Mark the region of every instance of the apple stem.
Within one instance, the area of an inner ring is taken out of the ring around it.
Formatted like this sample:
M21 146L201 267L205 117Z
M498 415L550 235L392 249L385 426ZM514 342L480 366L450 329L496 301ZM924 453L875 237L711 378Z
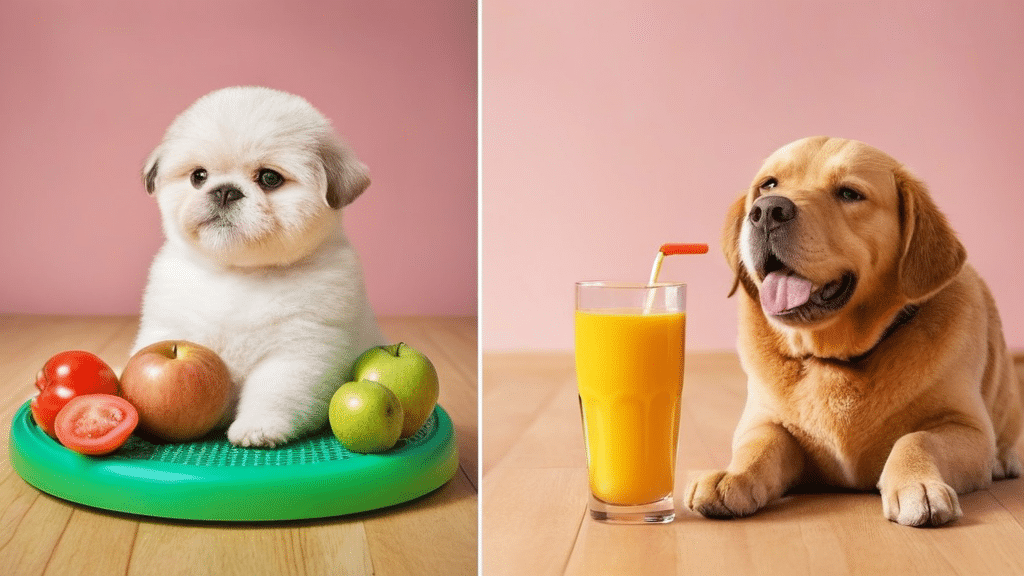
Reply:
M172 358L176 359L178 355L178 347L176 343L172 345Z
M404 342L400 342L396 345L395 350L395 355L396 357L400 356L400 350L401 348L404 344Z

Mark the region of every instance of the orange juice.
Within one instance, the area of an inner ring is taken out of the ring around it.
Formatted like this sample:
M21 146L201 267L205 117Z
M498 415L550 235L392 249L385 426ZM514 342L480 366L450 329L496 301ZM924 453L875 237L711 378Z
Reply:
M656 501L672 494L683 376L685 312L657 313L577 310L575 318L576 363L580 400L586 438L591 491L599 500L616 505L638 505Z

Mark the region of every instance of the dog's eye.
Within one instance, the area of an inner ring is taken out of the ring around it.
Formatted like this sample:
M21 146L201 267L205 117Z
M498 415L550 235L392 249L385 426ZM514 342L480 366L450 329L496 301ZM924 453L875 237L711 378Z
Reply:
M837 190L836 194L839 199L845 202L856 202L864 200L865 198L860 192L848 187L842 187Z
M285 180L281 174L273 170L267 169L261 169L257 177L257 183L265 190L272 190L282 186Z
M196 188L200 188L207 179L208 174L206 170L202 168L198 168L193 170L190 176L191 181L192 185Z
M763 192L772 190L778 185L778 181L773 177L769 178L765 181L759 186L759 190Z

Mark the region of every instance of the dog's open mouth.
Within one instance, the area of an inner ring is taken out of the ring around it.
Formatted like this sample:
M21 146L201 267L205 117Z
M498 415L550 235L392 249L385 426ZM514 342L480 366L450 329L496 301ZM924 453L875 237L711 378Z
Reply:
M853 273L847 272L836 279L821 285L817 286L810 280L801 276L793 270L778 262L776 266L766 267L760 290L760 299L763 310L768 314L781 319L802 322L816 321L846 305L852 296L856 287L857 279Z

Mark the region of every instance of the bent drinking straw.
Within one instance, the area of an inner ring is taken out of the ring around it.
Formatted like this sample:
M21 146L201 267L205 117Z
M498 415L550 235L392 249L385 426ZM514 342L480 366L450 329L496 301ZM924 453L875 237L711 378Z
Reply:
M707 244L699 243L667 243L662 245L656 255L648 284L650 286L656 284L661 268L664 257L668 255L691 254L704 254L708 252L709 248ZM654 292L650 292L646 300L643 314L649 314L653 303Z

